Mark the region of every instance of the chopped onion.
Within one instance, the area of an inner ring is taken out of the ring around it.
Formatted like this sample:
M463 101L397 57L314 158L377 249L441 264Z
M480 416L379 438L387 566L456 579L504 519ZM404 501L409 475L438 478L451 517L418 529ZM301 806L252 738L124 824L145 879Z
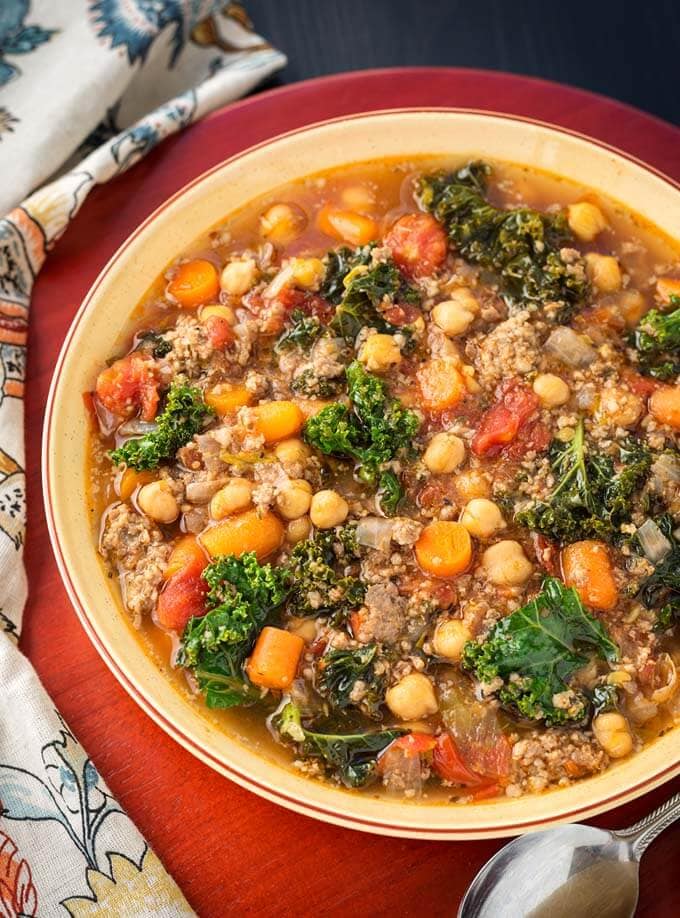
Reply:
M203 481L191 482L186 485L185 494L186 500L193 504L205 504L209 502L212 497L225 483L225 479L219 480Z
M394 521L375 516L367 516L360 520L356 529L356 536L358 544L384 552L389 551L394 523Z
M662 453L654 462L651 467L652 472L661 482L680 482L680 462L677 457L669 453Z
M654 689L651 695L652 702L656 704L662 704L667 702L672 698L676 691L678 686L678 680L676 668L673 658L667 653L663 653L656 662L653 680Z
M148 422L135 418L121 424L117 431L117 435L122 438L137 437L156 430L157 426L156 422Z
M545 349L570 367L581 367L586 366L597 358L597 352L586 341L571 328L564 326L560 326L552 331L545 344Z
M658 525L652 519L647 519L638 529L636 534L646 558L652 563L656 565L666 557L672 549L671 543L662 532Z

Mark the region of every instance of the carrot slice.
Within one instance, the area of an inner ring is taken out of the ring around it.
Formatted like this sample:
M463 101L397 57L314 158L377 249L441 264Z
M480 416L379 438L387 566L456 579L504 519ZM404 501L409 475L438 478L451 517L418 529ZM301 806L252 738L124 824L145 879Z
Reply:
M568 545L562 552L561 560L565 584L575 588L583 602L592 608L604 611L611 610L618 602L618 592L607 548L604 543L597 541L585 540Z
M450 578L462 573L469 568L472 558L472 545L470 536L466 528L459 522L439 520L431 523L424 528L415 546L416 557L421 568L426 572L442 578Z
M422 402L425 408L430 411L439 412L455 406L461 401L467 391L464 379L462 375L450 360L440 359L433 359L423 365L417 374L418 381L422 396Z
M280 519L271 512L266 512L262 517L253 509L227 518L202 532L199 541L211 557L223 555L233 555L239 557L246 552L254 552L260 561L268 557L281 546L284 536L284 528Z
M173 548L168 560L166 568L164 572L164 577L168 579L180 571L188 567L196 567L200 572L204 569L208 562L204 552L199 544L195 535L191 534L186 534L178 539Z
M257 685L272 689L284 690L290 687L295 677L305 642L301 637L283 629L268 626L263 629L258 638L252 654L246 666L246 671L250 681Z
M263 435L267 443L273 443L296 435L302 428L304 421L304 415L301 409L295 402L282 400L261 403L253 410L255 417L255 430Z
M168 285L167 291L183 308L193 308L215 300L219 292L219 277L217 269L213 263L204 259L195 259L179 265L174 276Z
M371 218L350 210L344 210L325 204L318 213L316 219L317 228L325 234L334 238L351 243L356 246L363 245L377 238L379 234L376 222Z
M236 410L241 407L249 405L253 399L253 394L243 385L225 383L221 383L210 389L205 392L205 400L208 405L214 409L219 416L224 416Z

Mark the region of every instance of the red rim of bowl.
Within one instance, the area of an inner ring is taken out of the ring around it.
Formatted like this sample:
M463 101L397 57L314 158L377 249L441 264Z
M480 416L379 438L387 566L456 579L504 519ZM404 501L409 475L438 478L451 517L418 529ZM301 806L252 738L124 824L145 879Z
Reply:
M71 341L95 293L113 264L122 256L138 235L170 205L197 184L229 163L285 137L290 137L321 126L364 117L421 112L440 112L484 115L541 126L557 132L573 136L614 153L656 175L675 189L680 190L680 183L636 157L614 146L577 131L537 119L481 109L445 106L429 106L375 110L318 121L277 135L239 152L208 169L182 187L159 206L131 233L105 265L89 290L70 326L59 354L50 386L43 428L42 455L42 480L45 510L50 540L60 574L70 600L89 638L114 676L141 708L167 733L192 754L241 786L285 807L321 820L353 829L405 837L454 839L498 837L519 834L538 825L543 826L569 821L578 816L592 816L631 800L669 780L680 770L680 761L627 788L594 803L568 810L557 817L544 817L495 828L491 827L474 828L414 827L354 816L298 799L260 782L209 752L175 725L162 711L146 699L112 657L81 602L67 567L55 523L50 488L50 465L52 422L55 394ZM258 97L236 105L257 103ZM286 92L287 87L272 92Z

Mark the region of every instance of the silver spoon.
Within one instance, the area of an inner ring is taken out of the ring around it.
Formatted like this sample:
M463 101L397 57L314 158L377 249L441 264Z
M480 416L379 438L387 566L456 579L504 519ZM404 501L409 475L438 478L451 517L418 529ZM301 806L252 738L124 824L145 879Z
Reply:
M506 845L491 858L475 877L460 906L457 918L593 918L630 918L634 915L639 895L639 862L648 845L665 829L680 818L680 794L676 794L660 807L631 827L615 832L580 824L573 824L522 836Z

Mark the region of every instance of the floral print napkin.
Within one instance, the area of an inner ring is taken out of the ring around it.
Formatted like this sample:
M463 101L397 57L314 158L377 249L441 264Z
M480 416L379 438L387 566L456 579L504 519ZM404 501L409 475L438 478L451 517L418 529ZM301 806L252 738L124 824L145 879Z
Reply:
M128 169L159 142L214 109L246 93L285 64L285 57L252 32L242 6L207 0L0 0L0 385L0 918L35 916L185 916L194 912L107 788L94 765L53 706L31 666L17 648L27 588L22 556L26 520L23 431L23 395L28 310L33 282L44 261L93 187Z

